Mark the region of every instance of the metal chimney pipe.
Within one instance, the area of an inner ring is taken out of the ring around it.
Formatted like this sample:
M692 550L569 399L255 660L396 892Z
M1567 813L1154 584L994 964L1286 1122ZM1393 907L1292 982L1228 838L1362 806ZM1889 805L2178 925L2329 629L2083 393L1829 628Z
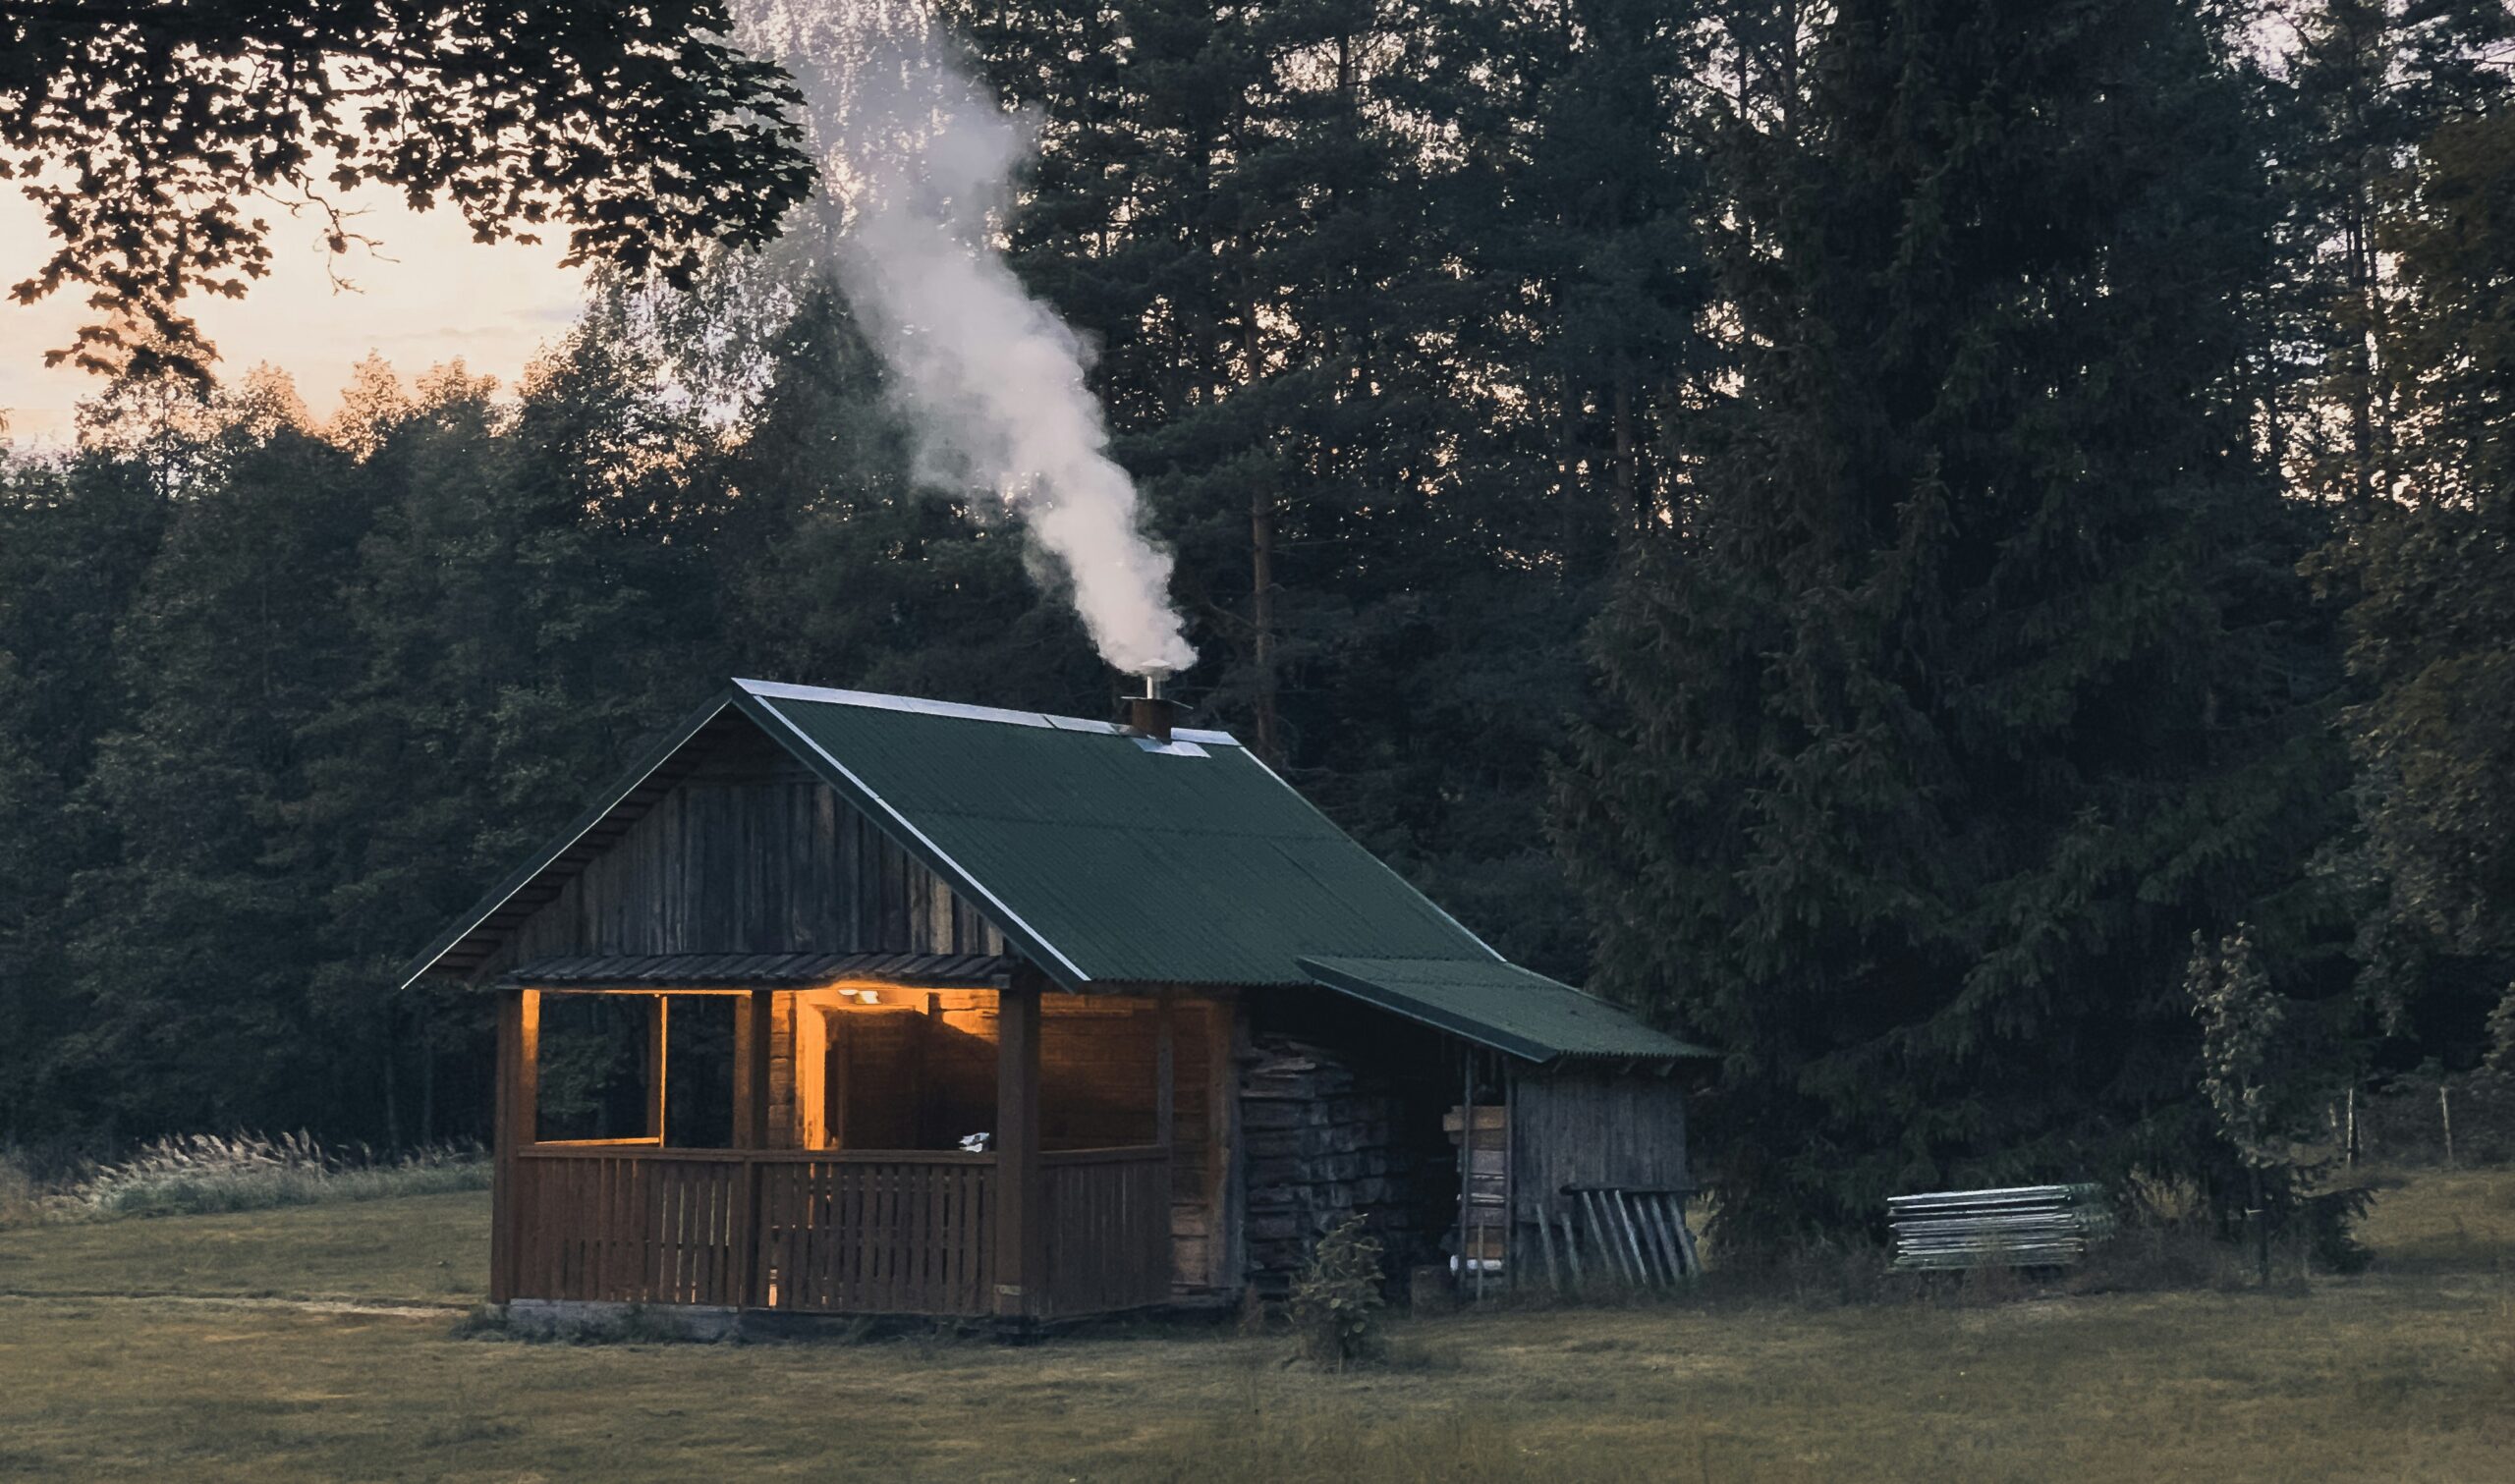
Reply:
M1140 678L1142 690L1129 698L1128 714L1131 725L1147 739L1165 744L1171 742L1176 707L1173 702L1162 694L1160 674L1145 673Z

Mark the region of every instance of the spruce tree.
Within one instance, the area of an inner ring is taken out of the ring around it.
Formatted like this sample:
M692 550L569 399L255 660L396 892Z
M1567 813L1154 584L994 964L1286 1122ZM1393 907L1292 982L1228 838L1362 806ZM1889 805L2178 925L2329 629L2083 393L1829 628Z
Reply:
M1732 1223L1758 1237L1873 1227L1889 1194L1933 1186L2203 1169L2213 1160L2180 985L2190 934L2255 922L2265 966L2286 994L2327 992L2325 906L2304 865L2331 831L2342 780L2325 726L2323 638L2291 569L2313 536L2254 449L2234 373L2258 348L2243 305L2266 267L2269 227L2254 114L2226 34L2175 0L1851 0L1837 8L1781 125L1739 119L1721 151L1732 231L1722 269L1737 319L1738 390L1696 424L1690 484L1637 549L1593 641L1613 718L1585 732L1558 793L1557 835L1593 903L1601 983L1723 1052L1701 1138Z
M1141 0L1109 5L958 6L1005 96L1042 109L1045 149L1008 232L1025 278L1097 348L1094 381L1178 568L1175 583L1203 661L1174 688L1261 750L1343 823L1507 950L1573 977L1584 967L1577 909L1541 831L1545 758L1584 696L1578 638L1611 573L1616 531L1660 497L1671 465L1665 434L1699 372L1697 319L1707 288L1692 224L1700 163L1683 104L1698 8L1607 0L1419 10L1367 0L1245 7Z

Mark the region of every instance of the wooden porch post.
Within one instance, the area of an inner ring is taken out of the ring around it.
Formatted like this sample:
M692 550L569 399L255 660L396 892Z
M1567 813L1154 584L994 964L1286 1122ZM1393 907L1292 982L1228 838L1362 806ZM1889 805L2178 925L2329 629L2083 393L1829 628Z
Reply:
M1462 1295L1469 1292L1473 1242L1471 1237L1472 1194L1474 1180L1475 1114L1474 1087L1474 1048L1461 1039L1462 1067L1460 1187L1458 1201L1459 1267L1457 1274L1457 1287ZM1479 1269L1473 1286L1476 1296L1481 1297L1481 1277Z
M664 1141L666 1119L669 997L658 993L654 998L654 1016L648 1061L649 1081L645 1132L661 1147Z
M768 1116L771 991L753 991L738 1000L735 1031L734 1107L733 1143L740 1149L761 1149L768 1145Z
M1233 994L1208 999L1205 1017L1208 1037L1206 1098L1208 1137L1205 1200L1218 1228L1209 1282L1230 1292L1243 1292L1247 1287L1245 1180L1241 1089L1244 1052L1248 1050L1249 1024L1240 996Z
M1155 1036L1154 1141L1168 1156L1174 1142L1175 1111L1175 1013L1173 992L1165 989L1158 993L1155 1004Z
M735 1035L734 1141L738 1149L756 1151L768 1147L769 1068L773 991L755 990L738 999ZM757 1160L745 1160L740 1167L740 1182L732 1214L736 1224L730 1236L738 1267L738 1306L765 1307L765 1276L759 1253L761 1232L759 1221L761 1170Z
M514 1297L523 1214L517 1188L516 1150L535 1140L539 991L518 990L500 995L493 1110L493 1204L490 1299L502 1303Z
M1036 974L1024 974L999 992L998 1105L994 1142L996 1167L994 1312L1000 1317L1029 1318L1044 1313L1044 1182L1040 1159L1039 1089L1040 987Z

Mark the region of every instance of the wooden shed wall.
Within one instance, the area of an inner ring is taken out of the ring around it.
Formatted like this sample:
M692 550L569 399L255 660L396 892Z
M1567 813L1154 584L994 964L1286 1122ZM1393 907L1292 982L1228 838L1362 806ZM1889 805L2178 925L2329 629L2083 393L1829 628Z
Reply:
M1523 1211L1533 1200L1550 1204L1565 1185L1598 1185L1652 1189L1685 1189L1693 1184L1687 1158L1683 1086L1677 1078L1649 1072L1576 1067L1567 1070L1518 1072L1511 1091L1510 1129L1513 1190Z
M710 749L692 773L520 927L478 973L486 977L544 956L606 954L906 952L994 954L1006 952L1002 935L971 906L766 735L745 725L697 743Z

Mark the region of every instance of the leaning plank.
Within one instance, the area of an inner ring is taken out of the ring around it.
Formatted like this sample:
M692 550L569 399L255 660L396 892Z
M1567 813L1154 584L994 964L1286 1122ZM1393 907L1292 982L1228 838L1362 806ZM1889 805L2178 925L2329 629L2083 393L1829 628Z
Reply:
M1559 1296L1564 1292L1563 1279L1558 1267L1552 1236L1541 1208L1536 1212L1536 1222L1539 1238L1539 1247L1550 1290Z

